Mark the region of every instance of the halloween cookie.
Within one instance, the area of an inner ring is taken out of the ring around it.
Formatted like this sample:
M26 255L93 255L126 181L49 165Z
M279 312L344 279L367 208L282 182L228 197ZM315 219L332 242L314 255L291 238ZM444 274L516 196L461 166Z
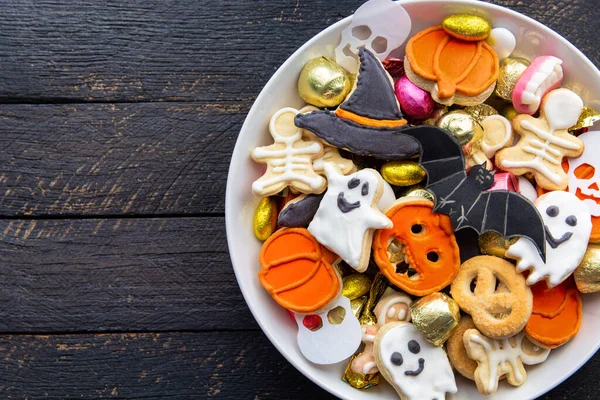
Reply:
M511 263L503 259L491 256L477 256L468 260L461 265L458 274L452 283L450 293L453 298L466 313L470 314L477 328L488 337L500 339L510 337L521 331L525 326L531 314L533 298L530 288L526 285L525 278L517 272Z
M536 58L520 77L515 86L513 91L512 98L513 105L519 113L532 115L537 111L543 98L546 94L560 85L563 79L562 60L552 56L542 56Z
M477 362L470 358L467 353L463 340L464 334L467 330L476 328L470 316L466 315L461 317L460 321L450 337L446 342L446 351L450 362L453 368L463 376L468 379L475 380L474 374L477 367Z
M434 26L418 33L409 40L406 47L405 66L407 76L415 84L425 90L430 91L435 101L447 105L457 104L467 106L482 104L493 92L499 72L499 61L495 52L484 40L468 41L455 38L445 31L442 26Z
M546 360L550 350L542 348L529 341L523 332L511 337L499 340L491 339L483 335L476 329L468 329L464 334L463 340L468 356L478 364L474 374L475 382L480 393L487 395L494 393L497 389L499 378L505 375L509 384L516 386L522 385L526 379L526 372L523 365L533 365L541 363Z
M457 388L453 372L444 350L426 341L412 324L398 322L384 325L377 334L374 344L374 351L376 364L383 377L393 386L402 399L415 400L429 399L438 400L444 400L447 393L457 393Z
M568 192L554 191L541 196L536 200L535 204L543 218L546 232L546 258L545 263L533 248L532 244L528 239L522 238L508 248L506 257L517 260L517 271L531 270L527 278L527 283L531 285L541 280L546 280L549 287L554 287L563 281L577 268L585 253L592 228L589 210L576 196Z
M498 167L517 175L522 175L529 172L533 174L538 185L549 190L563 190L567 188L568 178L561 166L562 158L567 157L577 157L581 155L584 149L583 141L569 134L567 129L576 123L583 107L583 101L579 96L567 89L555 89L544 97L540 109L540 118L522 114L512 120L513 128L520 136L519 140L515 146L502 149L496 154L495 162Z
M392 283L408 293L419 296L423 296L435 292L451 283L458 270L460 263L459 249L454 236L451 221L447 216L437 214L432 212L433 205L430 201L414 197L406 197L396 201L386 212L387 217L392 221L394 227L377 231L373 242L374 258L380 270Z
M284 207L279 214L277 221L280 226L293 228L294 227L307 227L312 220L324 196L324 193L320 194L301 195L286 203Z
M528 337L540 345L547 348L555 348L564 344L574 337L578 332L581 324L582 316L582 302L578 291L574 284L572 279L567 279L556 287L550 288L543 282L539 282L531 287L533 295L533 307L532 314L525 328L525 332Z
M312 314L323 309L333 302L341 293L341 279L331 264L331 257L306 229L298 228L280 229L271 235L263 245L259 254L259 260L261 267L258 276L261 283L277 303L283 307L296 313Z
M348 176L342 175L332 163L325 163L325 171L329 186L308 229L319 242L337 254L353 268L359 272L364 272L368 266L373 233L375 229L389 228L393 223L379 210L377 205L383 192L383 180L377 171L370 169L364 169Z
M293 189L303 193L322 193L326 187L326 180L312 169L312 161L323 154L323 147L319 142L302 140L302 131L294 125L294 118L299 112L292 108L283 108L274 114L270 121L269 128L275 144L255 148L250 155L257 162L267 164L267 170L261 177L252 184L252 190L255 195L264 197L276 194L288 186Z

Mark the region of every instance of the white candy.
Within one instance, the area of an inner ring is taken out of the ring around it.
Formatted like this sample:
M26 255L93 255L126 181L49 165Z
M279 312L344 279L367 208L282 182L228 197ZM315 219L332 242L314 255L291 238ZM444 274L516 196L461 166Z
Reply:
M493 28L489 36L486 41L493 49L497 53L499 60L505 59L511 55L514 50L516 46L516 39L514 35L508 29L504 28Z

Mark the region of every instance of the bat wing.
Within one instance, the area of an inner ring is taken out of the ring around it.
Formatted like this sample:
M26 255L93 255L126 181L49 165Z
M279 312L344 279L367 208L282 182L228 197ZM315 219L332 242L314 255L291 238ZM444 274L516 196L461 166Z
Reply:
M537 209L528 199L515 192L504 190L495 190L482 193L466 215L467 219L463 225L471 227L481 234L487 231L495 231L507 238L517 237L526 237L534 243L541 257L545 261L545 247L546 240L544 222Z

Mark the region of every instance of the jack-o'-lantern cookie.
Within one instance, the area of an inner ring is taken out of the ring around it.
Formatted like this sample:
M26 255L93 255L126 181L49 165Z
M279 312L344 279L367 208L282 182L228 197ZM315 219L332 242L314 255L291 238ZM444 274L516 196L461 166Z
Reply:
M377 231L373 242L374 258L380 270L392 283L408 293L419 296L423 296L437 291L450 284L454 278L460 265L459 248L453 233L452 223L449 217L441 214L432 213L433 203L427 200L414 197L406 197L396 201L386 212L387 217L394 223L392 228Z
M533 307L532 314L525 328L525 332L529 338L544 347L549 348L555 348L564 344L574 337L578 332L581 324L582 316L582 301L572 279L568 279L556 287L548 288L545 282L541 282L531 287L533 295Z
M521 331L525 326L531 314L533 299L531 291L525 282L525 278L516 271L514 265L507 261L500 258L489 256L476 256L463 263L451 286L451 295L463 311L470 314L477 328L488 337L499 339L510 337Z
M341 293L341 279L331 264L334 257L330 252L323 248L307 230L302 228L280 229L269 237L262 247L259 256L261 267L258 276L262 285L271 295L276 302L285 308L294 312L304 314L314 313L323 309L334 301Z

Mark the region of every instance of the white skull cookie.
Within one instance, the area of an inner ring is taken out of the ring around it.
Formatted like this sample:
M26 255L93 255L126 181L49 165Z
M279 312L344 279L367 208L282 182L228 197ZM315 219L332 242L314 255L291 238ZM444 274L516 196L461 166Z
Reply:
M384 325L379 331L375 340L374 349L375 359L379 370L383 376L394 388L402 399L413 400L444 400L446 393L457 393L457 388L453 372L446 354L443 349L427 342L413 325L409 323L398 322Z

